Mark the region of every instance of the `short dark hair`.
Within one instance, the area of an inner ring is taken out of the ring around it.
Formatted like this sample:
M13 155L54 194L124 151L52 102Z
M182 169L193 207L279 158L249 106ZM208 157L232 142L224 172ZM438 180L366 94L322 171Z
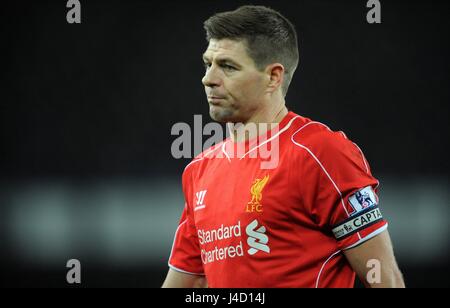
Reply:
M281 63L285 68L285 74L282 89L283 95L286 95L290 83L299 61L297 34L293 24L286 18L278 12L270 8L263 6L246 5L239 7L237 10L218 13L212 16L204 22L204 28L206 31L206 38L208 42L212 39L229 39L238 41L243 40L247 43L247 52L254 62L256 67L261 71L269 64L277 62Z

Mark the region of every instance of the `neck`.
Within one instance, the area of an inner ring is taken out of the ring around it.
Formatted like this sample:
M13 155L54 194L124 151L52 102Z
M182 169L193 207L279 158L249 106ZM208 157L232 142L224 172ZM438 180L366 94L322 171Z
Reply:
M273 104L273 107L262 110L256 112L244 123L240 124L232 123L228 123L228 127L230 132L231 140L234 142L241 142L249 140L261 135L272 129L281 122L281 120L288 114L288 110L283 99L283 101L278 104Z

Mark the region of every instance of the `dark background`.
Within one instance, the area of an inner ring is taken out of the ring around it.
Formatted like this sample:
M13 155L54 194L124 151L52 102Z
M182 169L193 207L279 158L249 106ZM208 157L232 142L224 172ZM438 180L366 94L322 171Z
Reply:
M367 24L365 1L177 1L154 2L134 1L81 1L81 24L67 24L66 19L66 1L9 2L2 4L0 36L2 40L0 126L0 240L1 281L3 286L65 286L66 260L73 258L81 259L84 286L143 286L158 287L163 281L172 238L183 206L180 183L181 174L189 159L172 159L170 148L175 137L170 134L172 125L178 122L193 124L193 114L203 114L205 123L210 120L201 80L204 71L201 56L206 47L202 24L212 13L234 9L243 4L263 4L278 10L295 24L299 35L300 63L286 99L289 109L343 131L363 149L375 175L382 180L393 219L391 233L399 251L398 260L409 286L448 286L450 248L448 244L449 186L448 142L449 62L449 23L450 3L443 1L381 1L381 24ZM115 212L110 224L101 222ZM172 205L170 195L181 203Z

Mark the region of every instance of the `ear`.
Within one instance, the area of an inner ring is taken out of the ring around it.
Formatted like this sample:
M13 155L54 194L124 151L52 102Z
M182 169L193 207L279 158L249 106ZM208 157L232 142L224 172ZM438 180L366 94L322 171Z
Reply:
M285 68L284 67L281 63L275 63L268 65L266 68L266 72L268 79L267 90L272 93L276 91L277 89L281 89L282 84L283 84Z

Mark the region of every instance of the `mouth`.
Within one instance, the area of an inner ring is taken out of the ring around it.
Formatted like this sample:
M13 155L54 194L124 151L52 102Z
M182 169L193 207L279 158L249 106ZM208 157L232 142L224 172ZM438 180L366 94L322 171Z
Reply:
M218 105L226 99L224 97L212 96L208 96L207 99L210 104L214 105Z

